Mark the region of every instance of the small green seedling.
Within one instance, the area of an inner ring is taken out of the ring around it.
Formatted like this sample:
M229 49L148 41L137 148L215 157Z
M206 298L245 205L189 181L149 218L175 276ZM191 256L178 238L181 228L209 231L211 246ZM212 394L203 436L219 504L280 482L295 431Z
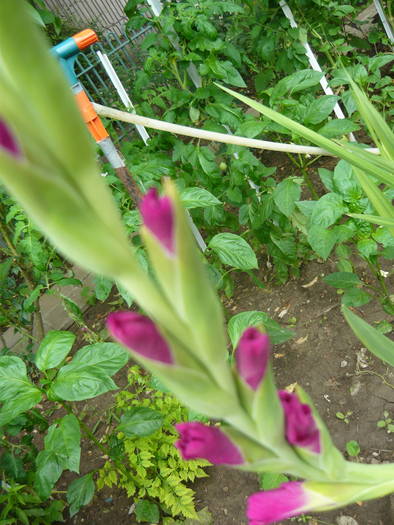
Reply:
M377 423L377 427L380 428L384 428L387 432L388 434L393 433L394 433L394 424L393 419L389 417L389 415L388 411L384 411L383 413L383 417L384 419L379 420Z
M358 442L354 440L353 440L346 442L346 450L349 456L351 457L355 457L357 458L360 452L360 446Z
M350 416L354 413L351 411L347 411L346 413L340 412L336 412L335 416L340 420L342 420L344 423L349 424L349 420Z

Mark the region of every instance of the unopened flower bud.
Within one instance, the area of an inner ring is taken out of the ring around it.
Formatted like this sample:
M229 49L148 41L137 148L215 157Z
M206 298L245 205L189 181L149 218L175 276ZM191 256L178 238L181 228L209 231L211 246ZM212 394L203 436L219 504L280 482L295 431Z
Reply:
M182 457L186 460L190 459L205 458L213 464L239 465L245 462L238 448L227 436L227 435L218 428L213 426L208 426L198 422L190 422L188 423L180 423L175 426L181 437L175 444L181 453Z
M125 311L118 311L109 315L107 319L107 326L109 331L113 337L125 346L143 357L171 365L174 361L169 346L158 330L155 324L147 317L135 312Z

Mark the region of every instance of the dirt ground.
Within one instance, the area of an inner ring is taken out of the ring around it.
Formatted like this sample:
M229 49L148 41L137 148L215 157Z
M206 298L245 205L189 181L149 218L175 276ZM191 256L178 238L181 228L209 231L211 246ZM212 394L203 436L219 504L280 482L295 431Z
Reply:
M266 289L256 288L247 275L239 274L234 297L225 304L227 317L246 310L262 310L286 327L290 321L296 334L295 338L273 349L273 360L278 386L282 388L296 382L303 386L311 395L327 425L338 448L344 452L347 441L357 440L361 448L359 461L370 463L394 461L393 436L376 427L385 410L394 416L394 373L364 350L340 314L340 296L321 280L324 275L335 271L334 263L329 262L322 264L315 262L309 263L302 269L300 278L279 287L268 285ZM213 525L246 525L245 504L247 496L259 488L256 475L225 468L212 467L208 469L209 477L195 483L197 508L208 507L213 516ZM289 520L281 523L308 523L312 525L392 525L394 521L394 497L380 499L326 513ZM65 522L69 525L85 524L104 525L113 522L119 525L133 525L133 516L128 513L133 502L118 490L104 490L97 494L91 504L83 509L72 519ZM371 322L391 319L374 302L356 311ZM99 404L87 404L88 422L93 423L111 401L112 393L101 396ZM103 459L93 451L85 448L82 459L82 474L102 464ZM90 321L100 325L105 314L102 307L89 312ZM339 411L344 413L351 412L348 424L334 415ZM124 372L118 373L117 382L120 386L124 383ZM260 278L269 271L260 268ZM70 481L64 478L64 487Z

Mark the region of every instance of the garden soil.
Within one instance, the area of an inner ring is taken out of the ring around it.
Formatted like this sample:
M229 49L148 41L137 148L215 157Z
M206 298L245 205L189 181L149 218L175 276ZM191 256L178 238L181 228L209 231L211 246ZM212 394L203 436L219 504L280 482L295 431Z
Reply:
M311 395L327 425L338 448L344 452L348 441L355 440L360 444L361 450L358 460L367 463L394 461L393 436L378 428L377 421L382 418L384 410L394 415L394 373L364 349L345 322L340 311L340 295L322 281L323 276L336 270L335 265L329 261L323 264L313 261L302 268L300 278L279 287L267 283L266 289L256 288L245 273L238 275L233 299L224 301L227 318L242 311L261 310L278 322L293 329L297 335L291 340L273 348L273 363L279 388L284 388L295 383L302 385ZM212 525L246 525L245 510L247 496L258 489L257 475L225 468L212 467L207 470L210 476L195 483L197 509L208 507L213 517ZM330 512L281 522L282 524L305 523L312 525L394 525L394 498L387 497L379 500L357 504ZM69 525L134 525L133 502L117 489L105 489L96 495L92 503L66 522ZM109 393L84 405L86 416L85 422L92 426L96 424L98 437L105 430L106 422L100 419L111 402L113 394ZM104 459L85 444L82 456L81 474L103 465ZM356 311L371 323L385 319L390 320L377 303L374 302ZM94 329L100 329L110 306L101 305L90 310L86 316ZM116 379L120 388L126 384L125 372L121 370ZM259 277L263 279L269 276L270 270L262 263ZM348 413L348 423L335 417L337 412ZM61 487L64 491L74 475L66 476ZM358 271L368 282L367 268L358 267Z

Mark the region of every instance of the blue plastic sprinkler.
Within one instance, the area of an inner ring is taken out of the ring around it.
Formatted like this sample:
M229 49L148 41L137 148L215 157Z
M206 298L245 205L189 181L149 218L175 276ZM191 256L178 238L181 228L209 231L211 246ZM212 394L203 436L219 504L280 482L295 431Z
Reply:
M58 59L71 85L75 98L88 129L94 139L106 157L120 179L126 188L133 201L137 204L141 195L139 189L125 165L124 161L120 155L104 126L100 118L97 114L82 85L77 78L75 71L75 63L79 53L93 44L99 41L97 34L91 29L85 29L53 47L51 51L54 56Z

